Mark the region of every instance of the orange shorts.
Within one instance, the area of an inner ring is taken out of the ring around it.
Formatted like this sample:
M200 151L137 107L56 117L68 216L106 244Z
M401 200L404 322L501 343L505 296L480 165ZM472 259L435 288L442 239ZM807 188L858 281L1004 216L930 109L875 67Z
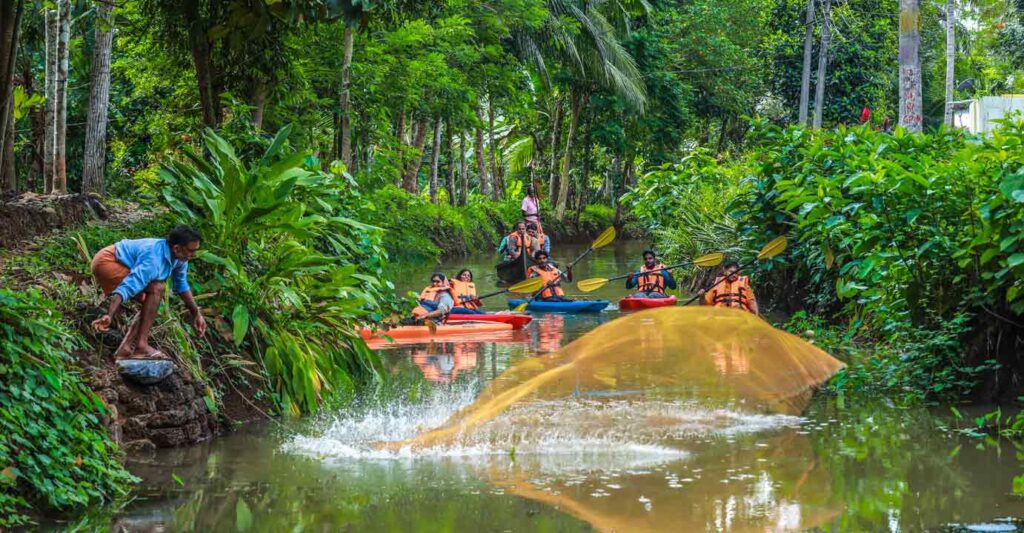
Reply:
M92 260L91 265L91 270L95 278L103 290L105 295L109 296L126 277L130 274L131 270L127 267L119 262L116 257L116 250L114 244L104 248L97 253Z

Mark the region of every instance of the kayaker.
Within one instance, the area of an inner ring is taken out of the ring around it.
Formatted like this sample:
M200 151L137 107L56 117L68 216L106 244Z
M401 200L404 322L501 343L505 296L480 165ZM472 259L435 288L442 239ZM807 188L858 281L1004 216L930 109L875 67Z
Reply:
M735 261L728 261L723 264L722 274L715 279L715 285L710 290L698 292L703 296L703 304L718 307L727 307L745 310L759 316L759 309L748 277L739 275L739 264Z
M423 321L430 320L436 323L441 323L453 309L454 301L451 288L446 277L440 272L432 274L430 281L432 283L420 293L417 307L413 309L412 316L417 321Z
M509 261L513 261L519 258L522 253L530 253L530 249L532 244L532 240L527 232L526 223L523 221L517 221L514 232L508 236Z
M530 267L527 272L527 277L541 277L545 282L546 287L538 296L538 300L550 302L568 302L573 300L566 298L563 290L560 285L562 278L571 282L573 278L571 269L563 273L549 261L549 254L543 250L539 250L533 255L535 264Z
M451 286L454 299L454 306L451 312L454 314L484 314L484 311L480 310L483 304L478 298L472 272L468 269L462 269L451 282Z
M206 331L206 322L194 299L187 279L188 263L196 254L200 246L201 236L195 229L187 226L175 226L165 238L147 238L132 240L122 240L99 251L91 261L91 271L106 296L113 294L107 313L91 323L97 331L107 331L126 300L133 299L142 304L139 318L132 323L125 335L122 345L115 354L115 359L169 359L162 352L149 344L149 335L165 290L167 278L171 278L174 290L182 298L190 314L196 333L201 337Z
M543 230L540 218L540 201L532 182L527 186L526 195L521 203L521 208L523 219L528 223L534 223L537 227L539 233L543 234Z
M633 294L633 298L667 298L666 288L675 290L678 286L671 273L664 264L657 261L656 254L651 250L644 250L643 255L644 263L639 272L626 279L626 289L638 288L638 292Z
M539 227L536 223L528 222L527 225L527 233L531 238L533 242L533 249L532 253L535 254L537 250L542 250L550 254L550 239L548 235L539 232Z

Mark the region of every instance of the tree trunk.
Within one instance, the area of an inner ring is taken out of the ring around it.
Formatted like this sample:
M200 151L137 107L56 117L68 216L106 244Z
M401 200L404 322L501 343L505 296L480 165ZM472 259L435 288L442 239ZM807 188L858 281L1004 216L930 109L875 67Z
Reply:
M398 181L400 185L403 177L404 163L405 130L406 128L406 114L404 108L399 113L396 129L396 138L397 142L396 157L396 166L398 170Z
M341 120L341 159L347 169L352 164L351 117L350 91L351 85L351 70L354 42L354 30L346 24L344 35L344 46L342 70L342 85L340 98Z
M2 155L0 155L0 184L2 184L0 190L17 192L17 175L16 171L14 150L15 132L13 112L13 94L7 100L5 107L9 108L1 115L6 117L6 127L2 127Z
M36 183L43 171L43 153L45 142L45 112L36 108L29 112L29 116L31 125L32 161L26 180L26 190L31 191L36 190ZM33 73L31 61L24 61L23 66L23 78L26 95L31 96L37 93L37 89Z
M94 45L84 153L82 192L93 192L103 195L105 191L106 134L108 119L109 93L111 79L110 64L112 50L113 26L113 3L103 0L96 2L97 15L94 36Z
M44 182L43 193L50 194L53 190L54 159L55 149L55 110L57 79L57 45L59 29L59 21L58 10L45 10L45 75L44 79L45 91L45 123L43 153L44 162L43 169Z
M593 113L588 113L588 117L586 121L585 128L583 152L583 164L577 192L577 207L574 219L574 223L578 224L580 216L584 210L589 200L589 186L590 188L589 176L592 165L592 139Z
M20 24L24 11L24 0L0 0L0 148L4 148L0 154L0 167L6 175L8 167L13 169L13 138L15 131L13 127L8 128L7 125L13 123L13 93L14 85L13 80L20 33ZM11 147L10 154L6 148ZM8 183L16 184L16 180Z
M215 87L210 43L207 29L200 14L199 0L184 0L181 7L187 28L191 54L196 72L197 84L203 116L203 124L214 128L220 121L219 105L217 101L218 95Z
M572 164L572 149L573 139L576 134L581 110L583 97L577 90L573 90L571 98L571 116L569 129L565 145L565 151L562 163L561 174L559 178L559 189L556 207L556 219L560 221L564 221L568 198L569 183Z
M485 196L490 195L491 188L487 175L484 153L484 134L482 128L475 126L476 146L476 159L478 174L479 192ZM483 122L478 106L475 111L478 119L478 124Z
M822 29L816 85L815 106L815 110L813 122L813 128L820 129L822 125L825 92L827 67L827 60L830 41L831 23L831 0L824 0Z
M490 159L491 175L493 179L493 196L494 200L499 200L504 193L504 182L502 173L498 162L497 149L494 134L494 110L493 101L488 97L488 142L490 146Z
M612 164L611 183L611 192L613 205L615 208L614 224L617 228L621 224L622 216L622 207L619 199L622 194L622 187L624 184L622 157L617 153L613 158Z
M417 195L419 191L418 174L422 164L425 145L429 127L426 121L418 122L414 126L414 136L412 149L414 147L413 159L406 169L403 179L403 187L409 192Z
M464 132L460 132L459 144L460 177L461 185L461 192L459 196L459 201L458 205L463 206L467 204L469 196L469 179L468 162L466 156L466 148L467 140Z
M429 186L429 192L431 203L437 203L438 183L438 176L441 145L442 121L440 117L435 120L431 159L431 166Z
M945 107L944 122L946 126L951 128L953 125L953 110L955 75L955 32L957 16L955 0L947 0L946 11L946 68L945 91Z
M454 149L454 133L450 123L446 129L447 137L446 142L448 151L446 188L449 199L449 204L453 206L457 205L456 186L456 165L457 161Z
M914 133L922 132L923 113L922 104L922 72L919 52L920 44L920 0L900 0L901 10L899 28L899 65L900 69L899 88L899 125Z
M551 140L551 153L549 171L549 200L553 206L557 203L558 193L558 157L561 133L562 107L561 102L556 98L555 102L554 115L552 123Z
M267 81L261 78L257 81L257 85L254 92L252 102L253 108L252 125L258 130L262 130L265 111L266 98L268 93Z
M722 116L722 121L719 134L719 139L717 144L716 153L721 154L724 150L725 144L727 137L727 132L729 121L729 116L727 115Z
M55 132L53 194L67 194L66 149L67 117L67 99L70 27L70 14L71 0L60 0L59 5L59 39L57 47L57 64L55 113L54 122Z
M806 127L808 120L810 83L813 49L813 39L815 15L814 12L816 0L808 0L806 11L804 50L803 63L799 109L799 124Z

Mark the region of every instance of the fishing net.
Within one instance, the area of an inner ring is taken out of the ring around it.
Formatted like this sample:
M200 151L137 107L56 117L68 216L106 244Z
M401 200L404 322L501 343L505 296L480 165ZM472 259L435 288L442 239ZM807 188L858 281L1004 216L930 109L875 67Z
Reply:
M474 403L456 414L441 427L404 442L392 443L389 447L426 447L456 443L463 436L470 436L477 427L522 404L569 399L584 403L606 399L669 402L683 399L743 406L744 410L794 414L804 410L814 389L843 367L842 363L808 342L773 327L749 313L730 309L699 307L673 307L645 311L604 324L559 351L522 361L491 382ZM660 424L657 416L645 421L646 427L678 423L670 416ZM602 416L603 423L621 425L622 420ZM538 426L544 426L546 421L536 420Z

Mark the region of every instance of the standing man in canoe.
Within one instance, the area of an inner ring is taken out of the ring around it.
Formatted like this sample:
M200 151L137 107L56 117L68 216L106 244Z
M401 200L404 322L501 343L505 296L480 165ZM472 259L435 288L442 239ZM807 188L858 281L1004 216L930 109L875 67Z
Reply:
M523 218L527 223L533 223L537 225L538 233L543 234L543 230L540 218L540 201L532 182L527 187L526 194L521 205L521 210Z
M546 288L538 295L537 299L549 302L566 302L573 301L565 297L565 294L560 285L562 278L571 282L573 278L571 269L564 273L562 272L550 262L547 252L539 250L533 255L535 264L530 267L527 272L527 277L539 277L544 280Z
M106 295L113 294L107 313L91 323L97 331L107 331L125 300L134 299L143 305L138 319L131 324L121 346L115 354L116 359L164 359L168 357L148 343L149 335L165 290L167 278L171 278L175 292L180 295L189 311L195 331L201 336L206 332L206 322L194 299L187 280L188 264L200 247L201 235L189 226L177 226L172 229L166 238L146 238L134 240L123 240L102 249L92 258L91 271Z
M421 291L418 300L419 305L412 312L413 318L417 321L423 321L430 320L438 324L442 322L452 310L454 306L454 300L451 288L447 279L442 273L437 272L431 275L430 285Z
M626 289L638 288L638 292L633 294L633 298L667 298L666 289L676 289L677 285L670 271L661 263L657 261L656 254L651 250L644 250L643 255L644 263L639 272L626 279Z
M739 275L739 264L735 261L728 261L723 264L722 274L715 279L715 285L709 290L699 292L703 297L703 304L718 307L727 307L741 309L760 316L757 302L748 277Z

